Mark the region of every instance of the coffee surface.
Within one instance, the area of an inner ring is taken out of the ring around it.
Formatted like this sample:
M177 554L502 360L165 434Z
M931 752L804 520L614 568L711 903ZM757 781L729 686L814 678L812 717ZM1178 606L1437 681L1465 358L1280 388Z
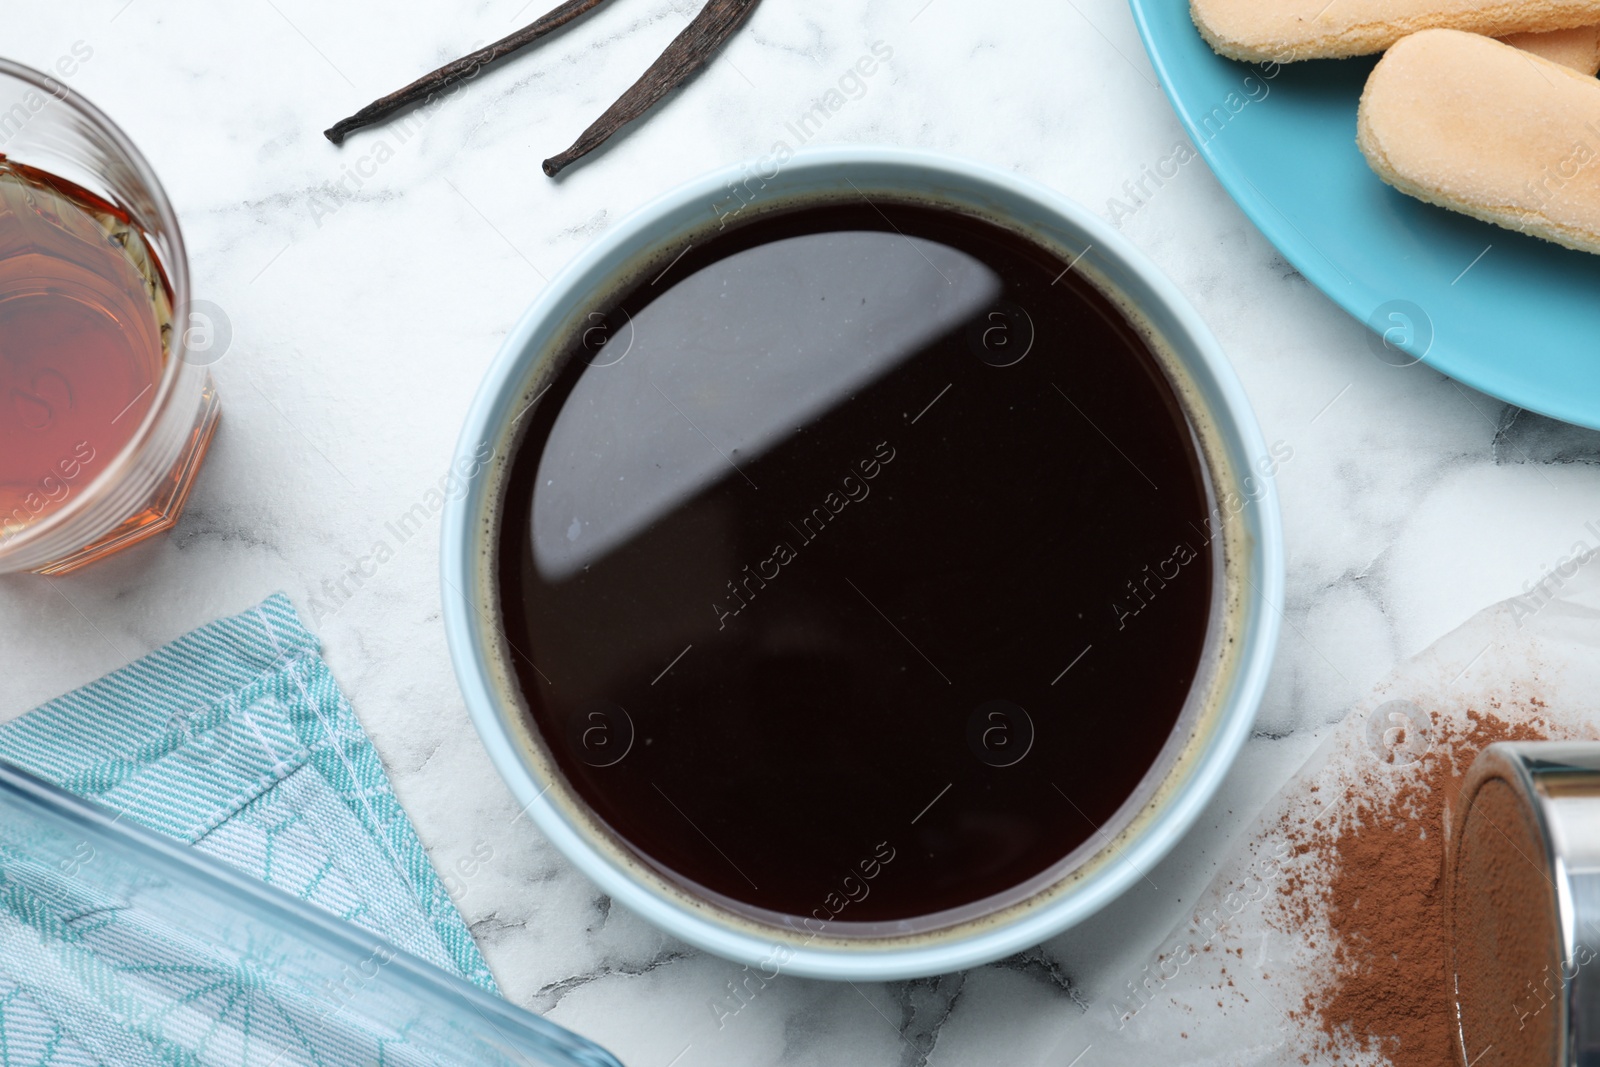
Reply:
M1101 829L1136 790L1170 735L1198 670L1212 607L1216 526L1193 436L1172 388L1142 338L1110 302L1055 254L979 218L876 199L769 214L692 245L675 263L589 315L553 383L526 415L500 510L497 575L508 651L535 726L575 791L632 850L665 873L739 907L832 924L905 921L1005 894L1103 836Z

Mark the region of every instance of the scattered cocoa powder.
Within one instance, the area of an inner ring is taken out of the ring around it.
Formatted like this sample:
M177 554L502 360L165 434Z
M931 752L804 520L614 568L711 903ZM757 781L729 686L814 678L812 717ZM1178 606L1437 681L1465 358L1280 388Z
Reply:
M1295 856L1305 858L1280 885L1281 921L1331 933L1332 969L1324 985L1308 994L1293 1015L1312 1029L1315 1051L1335 1062L1369 1061L1375 1053L1384 1055L1394 1067L1452 1067L1454 1015L1445 874L1448 825L1465 773L1479 751L1495 741L1543 740L1550 732L1544 720L1510 722L1490 712L1468 711L1465 727L1448 734L1449 723L1434 714L1435 745L1414 766L1386 768L1369 780L1350 784L1334 805L1343 809L1323 820L1287 819L1283 828Z

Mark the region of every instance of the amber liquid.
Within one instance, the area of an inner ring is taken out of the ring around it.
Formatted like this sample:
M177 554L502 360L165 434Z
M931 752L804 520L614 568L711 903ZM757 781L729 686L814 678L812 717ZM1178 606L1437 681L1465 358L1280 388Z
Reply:
M69 181L0 157L0 538L41 520L73 499L133 437L155 400L164 367L171 324L171 298L168 284L144 237L123 211Z
M1052 252L975 217L879 201L793 210L717 234L590 317L554 384L528 415L505 491L498 564L506 642L535 726L572 787L629 848L659 870L737 907L808 924L895 923L1006 896L1083 848L1104 848L1101 829L1137 791L1173 731L1200 666L1213 602L1212 520L1203 470L1183 408L1148 345L1115 306Z

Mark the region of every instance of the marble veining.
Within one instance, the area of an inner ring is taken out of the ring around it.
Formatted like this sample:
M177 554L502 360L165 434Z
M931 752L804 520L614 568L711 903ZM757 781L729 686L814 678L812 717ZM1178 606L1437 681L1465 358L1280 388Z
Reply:
M319 133L333 121L443 61L525 23L544 1L256 0L179 7L156 0L77 0L7 11L6 56L42 68L82 40L94 49L71 83L120 122L156 166L183 220L197 293L228 316L232 346L213 369L223 396L223 423L182 525L172 534L73 577L0 579L0 719L109 671L203 622L285 589L313 629L508 997L605 1043L633 1067L873 1064L1105 1066L1119 1061L1093 1043L1102 1014L1207 880L1239 830L1358 697L1394 666L1490 603L1530 587L1579 541L1600 546L1600 436L1516 410L1419 366L1394 368L1373 357L1364 330L1303 280L1243 217L1197 158L1127 212L1125 185L1185 144L1122 1L766 0L715 63L641 125L554 182L539 172L643 70L696 8L689 0L615 0L406 124L364 131L336 150ZM521 310L566 260L636 206L712 166L799 145L789 126L879 41L894 54L808 141L916 145L976 158L1049 184L1111 219L1185 290L1237 366L1268 439L1294 448L1278 477L1288 541L1288 625L1256 731L1214 803L1174 855L1090 922L1027 952L959 975L856 986L781 978L739 998L743 969L675 942L600 895L521 817L470 728L449 664L440 621L436 525L398 542L375 575L350 583L354 564L443 474L478 378Z

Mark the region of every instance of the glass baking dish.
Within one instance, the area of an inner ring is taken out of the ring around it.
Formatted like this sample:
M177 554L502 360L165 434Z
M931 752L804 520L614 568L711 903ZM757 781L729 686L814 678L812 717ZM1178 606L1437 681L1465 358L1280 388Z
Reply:
M260 884L202 854L116 817L13 766L0 762L0 1037L7 1064L184 1065L230 1067L405 1067L416 1063L564 1067L622 1067L608 1052L276 889Z

